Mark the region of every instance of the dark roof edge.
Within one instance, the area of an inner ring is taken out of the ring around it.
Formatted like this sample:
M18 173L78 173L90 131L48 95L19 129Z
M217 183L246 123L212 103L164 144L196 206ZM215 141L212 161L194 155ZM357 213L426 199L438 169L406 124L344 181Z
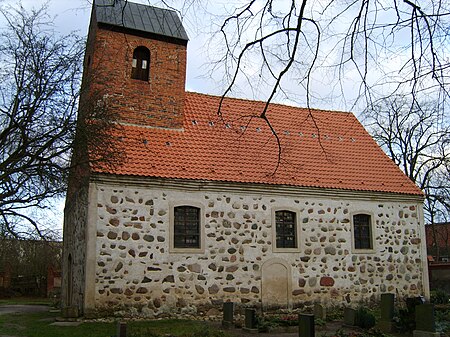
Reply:
M134 33L138 31L173 38L179 40L188 41L188 36L176 11L169 9L156 7L148 5L136 3L126 0L94 0L93 5L93 9L96 13L96 18L97 22L123 28Z

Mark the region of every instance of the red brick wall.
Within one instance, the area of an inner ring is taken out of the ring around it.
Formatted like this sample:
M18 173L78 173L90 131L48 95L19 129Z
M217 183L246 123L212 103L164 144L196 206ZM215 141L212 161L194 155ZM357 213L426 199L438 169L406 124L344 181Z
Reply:
M0 273L0 288L6 289L10 289L11 287L11 279L12 269L10 264L8 263L6 263L3 267L3 272Z
M186 65L186 46L178 44L123 33L96 26L95 21L91 23L85 59L85 74L83 88L96 97L106 97L106 102L111 109L119 115L118 119L123 122L148 126L171 128L182 128L183 118ZM133 51L137 46L146 46L150 51L150 66L149 81L131 79L131 66ZM83 93L82 100L88 98Z
M55 288L60 288L61 286L61 271L57 270L52 266L49 266L47 270L47 296L50 296L51 292L55 290Z

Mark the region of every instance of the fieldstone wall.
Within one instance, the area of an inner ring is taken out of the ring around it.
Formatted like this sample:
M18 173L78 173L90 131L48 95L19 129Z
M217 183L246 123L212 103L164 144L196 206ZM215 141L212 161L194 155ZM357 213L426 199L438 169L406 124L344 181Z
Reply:
M213 307L220 308L223 302L229 300L246 305L271 305L272 292L261 289L269 287L270 273L263 274L264 264L274 264L268 270L279 270L282 275L274 275L284 283L278 287L288 293L286 305L294 307L319 301L328 305L375 300L384 292L395 292L399 297L423 294L423 269L421 250L421 206L417 202L369 201L350 196L344 200L340 198L271 195L269 191L263 194L239 192L178 191L171 189L141 188L133 187L125 188L104 184L97 184L98 199L97 212L96 232L95 300L95 310L112 309L122 314L129 312L150 316L168 313L204 313ZM169 253L169 247L171 203L189 200L201 204L204 219L205 250L199 254ZM285 209L297 211L299 221L300 245L298 253L273 252L273 210ZM352 249L351 215L357 212L369 212L374 220L374 252L359 253Z
M88 186L84 186L79 189L77 193L72 193L66 201L64 216L64 231L62 273L62 292L61 297L62 307L76 307L81 315L83 311L84 303L85 281L86 243L86 230L88 211Z

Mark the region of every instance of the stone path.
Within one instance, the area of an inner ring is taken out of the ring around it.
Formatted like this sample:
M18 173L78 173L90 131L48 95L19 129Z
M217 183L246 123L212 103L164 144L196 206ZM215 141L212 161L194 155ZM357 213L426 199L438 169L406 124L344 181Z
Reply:
M0 305L0 315L5 314L18 313L43 312L47 312L51 309L50 308L49 306L41 305Z

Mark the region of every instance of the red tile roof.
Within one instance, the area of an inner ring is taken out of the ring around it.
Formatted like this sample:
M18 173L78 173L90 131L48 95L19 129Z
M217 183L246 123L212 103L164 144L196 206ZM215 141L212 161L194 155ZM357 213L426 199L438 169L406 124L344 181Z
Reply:
M306 109L276 104L271 104L267 115L281 141L281 153L279 153L276 139L265 122L257 116L264 106L265 102L226 98L222 107L223 121L217 115L220 97L187 92L185 98L185 121L183 130L172 130L124 125L123 144L126 150L126 161L116 169L96 168L96 172L124 175L250 183L274 184L365 191L375 191L419 195L423 194L383 152L354 116L350 113Z

